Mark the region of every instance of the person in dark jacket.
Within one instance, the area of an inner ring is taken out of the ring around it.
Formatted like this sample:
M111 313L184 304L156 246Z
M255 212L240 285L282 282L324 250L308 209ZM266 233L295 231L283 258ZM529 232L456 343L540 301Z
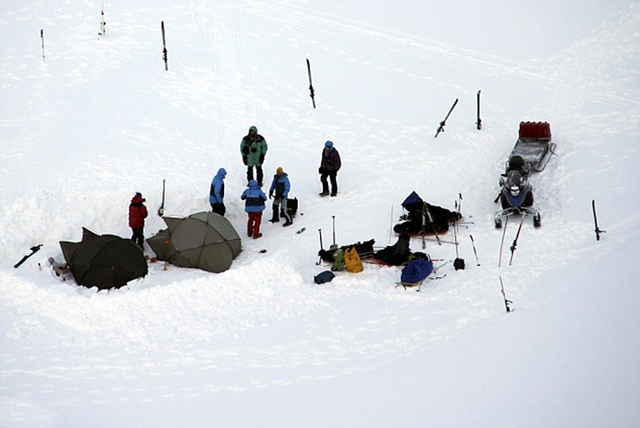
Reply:
M260 232L260 226L263 212L265 208L265 202L267 198L263 191L260 188L259 184L254 180L250 180L248 187L241 195L241 199L245 201L245 210L248 214L247 232L249 237L256 239L260 238L263 235Z
M338 191L337 180L337 174L341 166L341 161L340 156L332 141L326 141L325 146L322 153L321 162L319 169L320 177L323 189L319 196L328 196L326 195L336 196ZM331 182L331 193L329 193L329 186L327 180L328 177Z
M290 188L290 182L288 178L288 174L284 172L282 167L278 167L272 181L269 192L269 199L273 198L273 216L270 222L275 223L279 222L279 213L281 213L286 220L282 227L286 227L293 224L292 219L287 209L287 200Z
M148 215L147 207L144 204L145 200L140 192L137 192L132 199L129 208L129 225L132 230L132 240L143 250L144 239L143 228L144 230L145 219Z
M212 212L225 216L226 208L223 200L224 198L224 191L225 187L224 183L224 179L227 173L224 168L220 168L217 173L214 177L211 183L210 190L209 201L212 208Z
M247 135L242 139L240 147L244 165L247 165L247 180L248 182L254 178L253 173L253 169L255 166L257 173L257 182L261 188L263 184L263 172L262 168L268 147L266 141L262 135L258 134L258 130L255 126L251 126Z

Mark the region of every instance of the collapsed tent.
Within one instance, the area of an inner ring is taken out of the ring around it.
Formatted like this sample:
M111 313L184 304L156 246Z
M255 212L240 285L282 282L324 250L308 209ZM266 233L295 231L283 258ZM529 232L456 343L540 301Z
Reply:
M184 218L162 217L168 227L146 240L159 259L180 267L197 268L211 272L218 273L225 271L231 266L233 260L241 251L241 241L237 232L226 218L218 214L210 212L199 212Z
M102 289L119 288L131 280L145 276L148 272L147 262L141 250L133 241L113 235L98 235L83 227L83 236L81 242L59 242L69 270L77 283L86 287L95 287Z
M449 224L454 223L462 217L460 213L427 203L414 191L405 199L401 206L409 213L401 217L405 221L394 226L394 231L399 234L404 233L412 235L419 234L430 235L443 233L448 231Z

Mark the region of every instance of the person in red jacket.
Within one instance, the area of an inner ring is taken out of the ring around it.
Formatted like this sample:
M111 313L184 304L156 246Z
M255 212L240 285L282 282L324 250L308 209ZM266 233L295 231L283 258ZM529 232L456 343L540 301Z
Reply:
M133 233L131 239L143 250L144 238L143 232L145 219L148 215L147 207L143 203L147 200L143 198L141 193L137 192L131 201L129 208L129 225L131 228Z

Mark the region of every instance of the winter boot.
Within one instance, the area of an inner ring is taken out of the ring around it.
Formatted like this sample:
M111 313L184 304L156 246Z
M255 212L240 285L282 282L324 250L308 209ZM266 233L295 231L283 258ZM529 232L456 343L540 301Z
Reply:
M283 211L282 214L283 218L286 220L284 224L283 223L283 227L287 227L293 224L291 216L287 213Z
M278 223L279 221L279 213L278 208L273 208L273 216L271 220L269 220L269 222L274 223Z

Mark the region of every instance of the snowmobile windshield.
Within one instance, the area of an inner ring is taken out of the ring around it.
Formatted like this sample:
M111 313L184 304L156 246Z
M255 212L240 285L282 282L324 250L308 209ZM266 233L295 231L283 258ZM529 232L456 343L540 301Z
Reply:
M508 175L506 185L508 189L512 196L517 196L520 192L525 183L525 179L519 171L510 171Z
M507 178L507 185L509 188L516 187L520 187L524 184L525 180L523 176L519 171L515 170L514 171L510 171Z

